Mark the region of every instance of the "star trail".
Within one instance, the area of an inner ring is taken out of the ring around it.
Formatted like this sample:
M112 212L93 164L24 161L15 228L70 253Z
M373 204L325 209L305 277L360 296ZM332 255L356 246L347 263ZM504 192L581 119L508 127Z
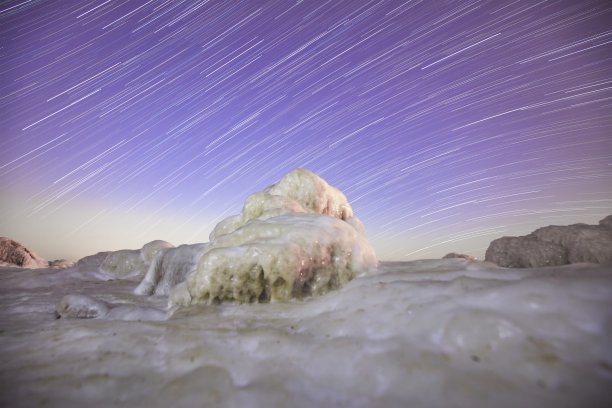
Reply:
M68 1L0 1L0 211L0 234L23 242L47 258L77 258L102 250L139 247L153 239L165 239L175 244L205 242L215 223L228 215L239 212L244 199L296 167L308 168L342 190L367 228L368 236L383 261L439 257L452 250L482 257L489 242L499 236L524 234L546 224L595 223L612 211L612 4L602 0L478 1L363 1L359 0L193 1Z

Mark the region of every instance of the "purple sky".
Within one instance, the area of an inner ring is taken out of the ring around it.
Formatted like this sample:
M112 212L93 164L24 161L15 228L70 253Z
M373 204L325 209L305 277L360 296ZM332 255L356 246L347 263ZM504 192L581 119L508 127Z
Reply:
M441 256L453 250L482 257L489 241L504 235L524 234L542 225L595 222L612 211L612 4L607 1L360 1L356 0L250 1L74 1L14 0L0 3L1 58L0 63L0 234L23 242L47 258L77 258L103 249L136 248L153 239L165 239L175 244L205 241L217 221L239 211L246 196L276 181L294 167L307 167L343 191L364 224L380 258L400 260Z

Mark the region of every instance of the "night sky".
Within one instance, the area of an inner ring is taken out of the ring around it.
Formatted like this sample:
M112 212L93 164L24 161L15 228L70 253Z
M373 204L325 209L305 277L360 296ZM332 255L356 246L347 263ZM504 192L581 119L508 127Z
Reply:
M178 244L205 242L217 221L240 210L244 199L298 166L308 168L344 192L383 261L439 257L452 250L482 257L489 241L502 236L524 234L546 224L594 223L612 211L612 4L608 1L435 1L286 0L268 1L72 1L19 0L0 2L0 234L20 241L48 259L80 257L103 250L138 247L155 238Z

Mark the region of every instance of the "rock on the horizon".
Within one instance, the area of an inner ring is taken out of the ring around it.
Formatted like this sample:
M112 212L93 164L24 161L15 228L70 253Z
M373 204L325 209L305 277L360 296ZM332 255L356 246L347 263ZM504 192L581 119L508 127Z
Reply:
M492 262L504 267L533 267L552 266L584 262L597 263L601 264L612 263L612 216L608 216L599 222L599 225L576 224L565 226L549 226L540 228L525 236L515 237L503 237L492 241L486 252L485 260Z
M365 237L362 223L355 217L345 195L309 170L297 169L288 173L277 183L248 197L240 214L223 220L214 228L208 245L182 247L164 250L152 263L148 273L135 292L141 294L170 293L170 306L228 301L245 302L269 302L320 294L339 288L358 275L364 273L377 265L376 255Z
M48 262L36 254L35 252L21 244L9 238L4 237L0 237L0 261L9 264L15 265L24 268L44 268L49 266Z
M452 252L447 254L441 259L447 259L458 258L465 259L471 261L475 261L478 259L475 257L470 255L455 253L456 252Z

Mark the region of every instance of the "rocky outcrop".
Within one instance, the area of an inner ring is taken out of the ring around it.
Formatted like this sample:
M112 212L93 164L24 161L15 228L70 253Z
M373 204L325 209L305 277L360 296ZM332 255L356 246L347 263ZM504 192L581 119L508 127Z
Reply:
M492 241L486 252L485 260L492 262L504 267L513 267L517 268L551 266L585 262L603 264L612 263L612 216L609 216L600 221L598 225L577 224L566 226L549 226L540 228L525 236L515 237L505 237Z
M0 261L9 264L15 265L24 268L44 268L49 266L48 262L28 248L21 244L11 239L4 237L0 237Z
M179 283L184 281L187 275L193 272L197 269L198 262L208 244L194 244L192 245L182 245L175 248L166 248L158 252L156 257L151 263L145 276L134 292L140 295L167 295L172 287Z

